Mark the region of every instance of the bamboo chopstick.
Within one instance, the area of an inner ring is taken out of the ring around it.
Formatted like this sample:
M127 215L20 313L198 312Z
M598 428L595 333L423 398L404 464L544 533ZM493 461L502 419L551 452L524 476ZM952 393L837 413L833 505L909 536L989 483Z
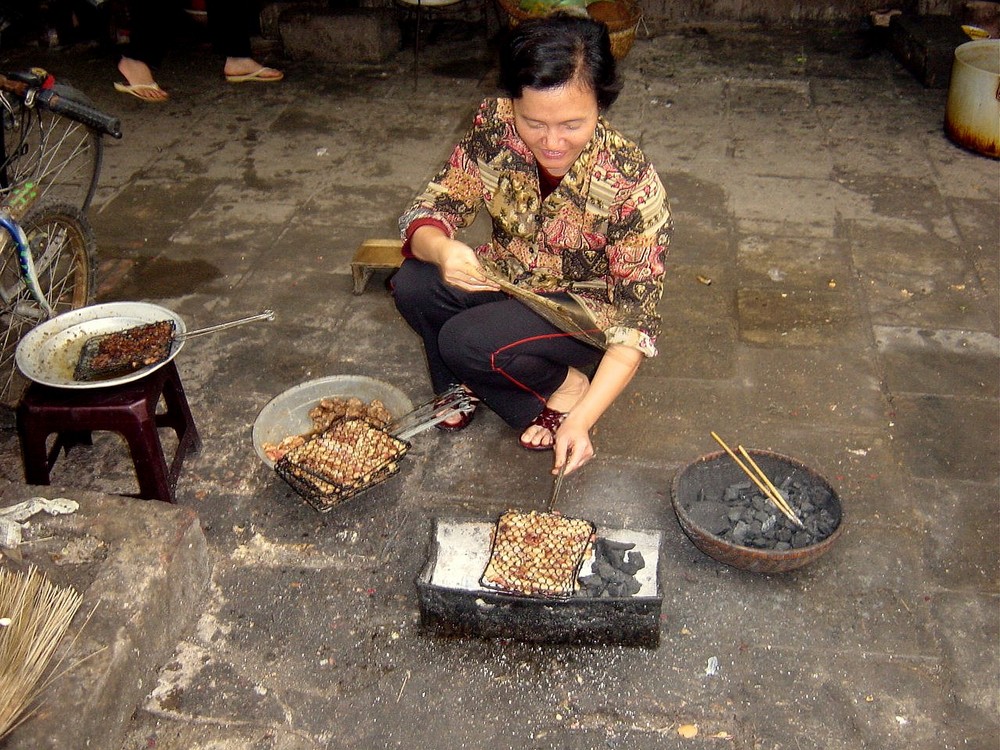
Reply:
M779 492L774 487L756 464L740 446L741 450L763 479L763 481L735 454L718 434L712 431L711 435L749 478L753 481L765 496L787 517L800 528L805 526L787 504Z
M742 445L738 445L738 449L743 456L757 473L770 490L770 498L775 502L788 518L801 528L804 528L804 525L787 502L784 497L745 449Z

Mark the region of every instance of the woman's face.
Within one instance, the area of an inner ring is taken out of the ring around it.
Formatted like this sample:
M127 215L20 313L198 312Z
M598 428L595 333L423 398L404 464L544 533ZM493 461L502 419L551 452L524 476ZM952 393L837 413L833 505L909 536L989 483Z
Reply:
M597 124L599 109L594 90L573 80L561 87L543 90L528 88L523 89L521 98L513 100L516 131L532 152L540 166L553 176L564 176L593 136Z

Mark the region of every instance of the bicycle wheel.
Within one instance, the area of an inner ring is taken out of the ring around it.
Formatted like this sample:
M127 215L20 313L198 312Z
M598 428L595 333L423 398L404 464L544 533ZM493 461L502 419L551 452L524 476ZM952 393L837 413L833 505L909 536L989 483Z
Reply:
M96 292L97 259L95 234L81 211L74 206L51 204L36 207L20 223L28 239L40 287L55 315L92 303ZM27 383L16 367L15 354L18 343L33 327L47 319L44 311L25 286L19 271L15 244L5 231L0 246L0 296L2 303L0 310L0 403L12 407L19 400Z
M29 108L16 97L6 96L9 107L3 107L3 150L0 154L0 201L5 200L10 193L28 182L35 183L39 200L46 199L75 207L86 212L96 190L103 157L103 142L99 133L76 121L39 107ZM54 88L60 96L90 105L86 96L69 86L58 84Z

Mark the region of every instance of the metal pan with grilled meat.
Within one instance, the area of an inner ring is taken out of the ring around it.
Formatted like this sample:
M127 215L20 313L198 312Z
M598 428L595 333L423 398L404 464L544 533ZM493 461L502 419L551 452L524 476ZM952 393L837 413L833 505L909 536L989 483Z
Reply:
M224 330L256 321L274 319L274 311L266 310L260 313L230 321L189 331L178 331L175 319L167 319L129 327L123 330L91 337L83 345L74 372L74 379L81 381L93 381L119 377L166 361L176 345L191 338Z
M176 357L184 343L187 329L183 319L175 312L156 304L140 302L113 302L92 305L66 312L35 327L22 339L17 348L15 358L18 367L25 377L43 385L68 389L85 389L104 388L131 382L147 375ZM81 380L76 377L76 370L84 345L94 338L163 321L171 321L175 329L169 351L158 360L133 371L103 379Z
M350 417L345 416L294 444L274 462L275 472L317 511L325 512L381 483L398 472L401 460L410 448L409 438L457 414L466 413L473 408L471 395L458 385L387 423L380 423L367 416Z

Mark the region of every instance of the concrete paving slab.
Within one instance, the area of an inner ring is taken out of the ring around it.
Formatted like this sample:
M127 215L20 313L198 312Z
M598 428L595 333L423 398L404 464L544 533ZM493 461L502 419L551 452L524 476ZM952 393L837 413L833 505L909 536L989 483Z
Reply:
M390 381L418 403L430 395L418 341L399 319L382 285L352 296L349 258L363 239L393 235L397 214L438 167L493 84L481 39L442 39L423 48L417 76L409 47L381 66L347 69L283 59L284 82L256 89L224 85L215 62L196 46L176 47L158 74L173 99L157 109L113 94L113 60L70 50L22 55L57 72L65 66L100 106L122 114L127 137L112 147L92 219L116 276L101 289L109 300L136 297L169 305L190 321L274 306L275 323L187 346L177 361L206 447L186 464L178 489L180 506L197 513L211 556L211 585L195 626L178 641L113 750L187 750L448 747L505 748L819 747L995 750L998 607L997 353L1000 183L997 162L954 147L941 132L946 92L927 89L857 29L708 26L641 32L622 69L627 86L610 119L639 141L664 178L678 229L669 262L661 357L648 363L594 432L599 457L566 485L565 506L603 524L663 530L661 646L657 649L543 647L504 641L431 638L418 629L414 577L423 565L433 517L487 518L547 495L549 459L517 449L516 435L487 410L461 435L421 434L394 479L324 516L314 512L255 457L248 438L255 414L275 393L327 374L364 374ZM780 577L744 574L702 555L684 536L670 510L669 480L686 462L715 449L711 429L750 445L793 455L825 476L844 499L849 524L834 550L812 566ZM123 491L130 474L114 438L59 460L60 481L92 492ZM0 432L0 471L12 482L21 478L15 437ZM699 726L690 741L677 732L685 725Z
M743 287L737 293L738 313L741 319L741 341L752 345L770 347L781 341L786 347L815 349L834 340L847 349L860 347L866 335L856 313L856 306L850 296L841 289L823 289L798 290L783 288L757 288Z
M994 438L1000 433L1000 415L991 406L991 400L930 395L900 395L894 400L895 414L903 454L915 476L922 478L936 477L942 480L989 481L991 467L1000 465L1000 446Z
M926 481L913 484L914 496L919 499L914 511L928 532L928 542L925 552L925 564L935 587L941 590L997 592L998 582L992 574L1000 563L1000 549L989 541L1000 535L1000 522L983 510L990 507L992 496L990 491L975 483L963 482L943 483L935 481ZM942 519L952 515L956 521L950 524L942 523Z
M888 386L895 392L922 393L946 393L957 395L992 398L1000 395L1000 374L994 366L1000 349L1000 341L991 335L979 332L966 332L959 330L936 330L901 327L876 326L877 345L884 364ZM966 378L950 377L944 383L941 375L946 372L962 373Z

